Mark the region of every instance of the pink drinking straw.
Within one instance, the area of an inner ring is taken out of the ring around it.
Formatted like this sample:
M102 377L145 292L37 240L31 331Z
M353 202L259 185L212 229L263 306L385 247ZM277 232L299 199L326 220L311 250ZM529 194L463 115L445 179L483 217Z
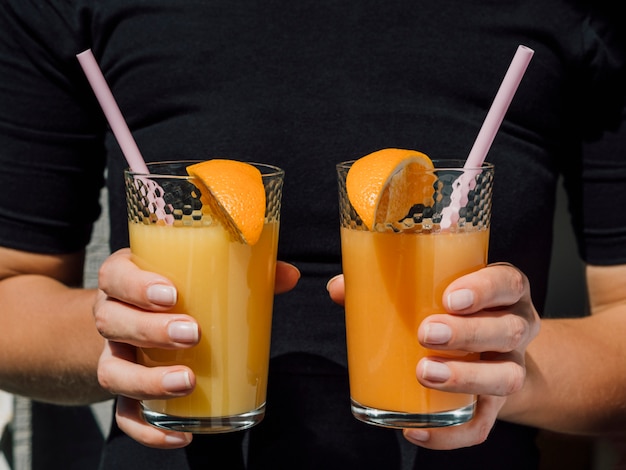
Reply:
M507 72L490 108L472 148L465 163L465 168L478 168L482 165L507 111L533 55L534 51L526 46L520 45L517 50Z
M463 168L480 168L484 161L519 85L534 53L534 50L520 44L484 121ZM473 175L463 174L467 177L461 177L455 182L450 205L444 209L442 216L441 227L445 229L450 227L454 219L458 219L458 211L461 205L467 197L467 193L474 181Z
M113 133L132 172L148 176L149 171L138 147L131 133L101 70L91 50L87 49L76 56L89 82L110 126ZM138 177L142 179L147 188L147 198L153 205L153 209L158 218L163 220L168 224L173 223L173 217L164 210L166 205L162 196L163 192L154 180Z
M89 82L111 128L114 135L131 170L136 173L148 174L149 171L134 139L125 121L121 112L100 68L95 59L91 50L87 49L76 56Z

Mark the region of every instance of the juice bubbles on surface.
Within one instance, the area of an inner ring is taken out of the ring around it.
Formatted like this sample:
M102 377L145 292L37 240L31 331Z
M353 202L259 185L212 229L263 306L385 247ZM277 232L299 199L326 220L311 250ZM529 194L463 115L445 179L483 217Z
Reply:
M351 397L357 404L370 408L413 414L432 414L471 406L476 398L471 395L436 391L422 386L416 379L416 364L424 355L446 356L449 352L427 350L418 343L417 330L424 317L434 313L444 313L442 294L447 285L456 278L485 266L487 259L489 229L471 232L405 233L370 232L342 227L341 232L343 264L346 286L345 308ZM469 360L477 356L458 352Z
M266 394L278 230L278 223L269 223L264 226L261 237L257 243L251 246L234 240L221 225L181 227L169 225L146 225L132 222L128 224L133 258L140 268L162 274L174 283L178 292L178 302L171 312L188 314L197 319L201 329L201 340L197 346L185 350L138 349L138 362L148 366L185 364L193 370L197 380L195 390L187 397L143 401L144 408L163 414L185 417L215 417L236 415L264 406Z

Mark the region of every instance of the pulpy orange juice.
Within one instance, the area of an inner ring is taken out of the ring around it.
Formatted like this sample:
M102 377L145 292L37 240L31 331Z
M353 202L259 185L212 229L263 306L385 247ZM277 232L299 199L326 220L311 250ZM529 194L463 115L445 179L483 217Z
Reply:
M370 232L342 227L341 232L343 267L346 285L345 301L348 357L351 397L360 405L374 409L416 414L430 414L471 406L475 399L472 395L443 392L425 388L416 379L416 364L425 355L446 355L440 351L428 351L417 342L417 329L425 317L434 313L444 313L442 302L443 291L451 281L486 265L489 233L488 229L470 232L409 233Z
M130 241L133 258L141 268L162 274L174 283L178 292L178 301L172 312L189 314L197 320L201 329L201 340L197 346L186 350L139 349L138 362L148 366L184 364L194 371L197 382L195 389L189 396L164 400L144 400L144 407L159 413L184 417L211 417L230 416L260 408L265 405L278 231L278 223L265 224L259 241L251 246L234 240L221 225L195 226L149 225L130 222L129 227Z

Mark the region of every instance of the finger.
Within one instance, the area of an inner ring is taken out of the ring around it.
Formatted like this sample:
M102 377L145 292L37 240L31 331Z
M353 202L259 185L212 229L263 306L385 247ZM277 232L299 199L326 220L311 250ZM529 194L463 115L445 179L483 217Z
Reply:
M175 305L177 298L177 293L173 284L165 277L155 273L139 269L133 262L130 250L126 248L118 251L105 260L100 269L98 278L99 288L109 296L121 301L144 309L156 311L165 311Z
M157 367L145 367L134 362L134 348L128 345L108 341L98 363L98 381L103 388L116 395L122 395L136 399L164 399L189 395L195 386L195 376L189 368L181 365Z
M476 414L473 419L462 425L439 428L417 429L407 429L403 430L404 437L410 442L418 446L434 450L449 450L473 446L483 443L487 438L495 422L498 413L504 402L504 399L495 397L483 396L479 396L476 409Z
M530 302L530 291L528 279L521 271L509 264L503 263L497 263L461 277L452 282L445 290L443 296L444 306L449 313L471 313L490 308L514 305L521 301Z
M473 352L482 352L486 351L507 352L527 345L535 336L534 322L529 322L525 315L503 311L493 310L466 316L443 314L437 314L427 317L420 325L418 329L418 339L422 345L430 349L439 350L450 350L455 349Z
M443 391L482 395L507 396L520 390L524 383L526 374L522 354L518 352L511 352L506 354L494 354L490 360L464 361L443 357L430 356L419 360L416 370L416 375L419 382L427 387Z
M121 430L135 440L149 447L168 449L182 448L190 443L193 437L191 433L167 431L153 426L144 421L141 414L141 407L139 402L125 397L119 397L117 401L116 412L116 420Z
M345 297L345 289L344 278L343 273L334 277L329 280L326 287L332 300L336 303L340 305L344 305Z
M133 306L108 297L100 292L94 308L94 317L97 330L103 337L112 341L128 343L140 347L150 347L170 349L175 348L189 348L197 344L201 333L197 323L191 316L173 313L158 313L148 312Z
M300 277L300 271L293 265L279 260L276 265L276 272L275 293L279 294L287 292L293 289L296 285Z

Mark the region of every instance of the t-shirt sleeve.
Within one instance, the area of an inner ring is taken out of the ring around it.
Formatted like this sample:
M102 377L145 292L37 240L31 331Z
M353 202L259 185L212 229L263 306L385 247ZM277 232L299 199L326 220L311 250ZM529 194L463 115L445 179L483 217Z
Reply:
M595 265L612 265L626 263L626 218L623 213L626 206L626 110L625 108L620 127L615 131L606 132L600 140L587 144L584 149L582 191L583 202L580 217L582 228L580 244L582 257L587 263Z
M622 215L626 202L626 46L626 29L623 16L618 16L615 5L601 2L592 7L582 29L580 44L583 63L576 74L578 86L571 95L579 98L573 110L578 118L573 121L580 123L580 128L572 128L570 133L572 143L582 138L582 159L565 157L561 164L565 187L569 197L569 208L581 258L587 263L594 265L613 265L626 263L626 218Z
M0 30L4 31L0 44L0 220L0 245L15 249L45 253L68 253L82 249L89 241L93 222L100 216L99 194L104 182L104 165L105 155L103 143L104 123L99 113L93 113L94 98L77 77L81 72L75 58L76 44L68 19L56 10L42 11L45 7L37 2L23 2L16 7L4 4L0 11ZM26 17L45 19L48 27L39 29L21 19Z
M589 64L586 68L588 91L579 95L588 97L581 102L579 111L585 126L582 164L580 168L565 162L565 187L570 189L572 218L577 233L580 255L585 262L595 265L612 265L626 263L626 218L622 214L626 204L626 46L626 35L623 21L615 21L609 11L598 8L597 15L591 17L582 41L586 50L584 55ZM576 131L571 137L576 139Z

